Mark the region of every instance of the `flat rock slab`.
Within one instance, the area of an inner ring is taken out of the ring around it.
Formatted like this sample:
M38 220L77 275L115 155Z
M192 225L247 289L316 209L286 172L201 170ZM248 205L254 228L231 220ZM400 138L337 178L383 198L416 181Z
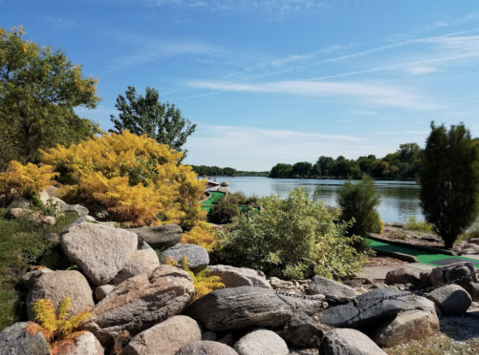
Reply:
M179 243L182 238L183 230L179 225L173 224L167 224L167 225L139 228L133 228L127 229L138 235L138 241L148 243L152 248L159 249L164 249L172 247Z
M308 290L308 294L312 295L319 294L325 295L327 297L350 298L355 298L356 294L355 290L347 286L333 280L328 279L321 276L317 275L312 278L310 287Z
M22 322L20 323L16 323L0 332L0 355L49 355L50 352L48 344L43 335L39 332L33 335L26 333L25 330L28 322Z
M175 316L146 330L134 337L123 350L120 355L176 355L182 346L192 342L201 340L201 331L196 321L186 316Z
M235 267L227 265L212 265L207 268L210 270L210 275L222 277L221 278L226 287L230 287L251 286L267 288L271 289L272 287L262 272L253 269L247 268L243 268Z
M293 313L290 306L277 297L274 290L256 287L242 286L244 287L227 288L214 291L201 298L192 304L187 311L188 315L195 319L207 329L214 331L221 331L241 329L255 326L260 327L278 327L284 325L291 317Z
M355 328L367 325L394 315L405 309L406 304L408 299L407 295L401 292L390 289L376 289L357 297L348 303L335 306L329 306L324 312L320 322L333 327L344 328Z
M58 271L45 273L36 279L28 293L26 299L28 320L34 321L35 316L32 305L41 299L48 299L54 303L56 308L65 297L70 297L72 307L69 313L75 314L84 310L89 310L93 308L94 304L92 291L87 280L80 272L73 270L68 270L64 271Z
M364 334L354 329L336 329L331 332L323 343L320 350L320 355L387 355L384 351L379 348L371 339Z
M103 225L90 223L82 223L74 225L70 229L62 235L61 240L62 248L69 260L77 265L96 287L109 283L130 260L133 256L137 248L138 242L136 234L123 229L111 227Z
M201 247L197 245L185 244L179 244L166 250L161 253L161 262L164 263L165 259L169 256L174 260L178 262L185 256L188 258L189 266L192 271L198 271L208 266L210 261L208 253L205 248Z
M178 314L188 305L194 294L194 286L188 273L189 278L178 273L168 273L166 269L149 277L145 274L138 275L123 282L110 292L91 312L91 317L82 324L83 329L90 331L103 343L111 341L125 330L133 336L169 318ZM179 269L174 267L168 267L172 269Z

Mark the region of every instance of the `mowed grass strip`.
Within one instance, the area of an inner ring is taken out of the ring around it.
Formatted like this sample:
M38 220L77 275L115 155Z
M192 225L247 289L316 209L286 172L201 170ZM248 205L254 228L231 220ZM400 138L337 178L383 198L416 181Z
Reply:
M8 220L4 218L9 209L0 208L0 331L14 323L22 319L24 310L23 304L25 292L20 283L21 278L26 271L29 264L34 264L44 255L50 252L52 246L47 236L51 233L59 233L61 230L78 216L74 214L70 214L57 218L57 224L54 226L41 226L30 221L25 217L14 220Z

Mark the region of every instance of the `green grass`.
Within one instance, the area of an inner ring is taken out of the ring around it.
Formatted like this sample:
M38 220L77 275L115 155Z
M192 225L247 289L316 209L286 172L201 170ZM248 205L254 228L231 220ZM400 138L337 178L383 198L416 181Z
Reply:
M16 220L5 220L5 215L8 210L0 208L0 331L4 328L21 319L24 311L22 304L25 294L25 290L21 287L20 282L22 276L25 272L29 264L34 264L38 259L52 250L52 246L48 241L47 237L49 233L58 233L67 225L76 218L75 214L71 214L57 218L57 224L54 226L40 226L24 218L20 218Z

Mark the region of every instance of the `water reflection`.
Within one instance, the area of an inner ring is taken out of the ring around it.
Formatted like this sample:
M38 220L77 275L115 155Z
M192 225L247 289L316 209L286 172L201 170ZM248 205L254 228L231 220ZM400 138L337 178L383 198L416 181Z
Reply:
M292 190L299 186L305 187L308 193L313 193L319 185L321 188L321 199L327 204L333 206L337 206L336 199L337 193L344 181L345 180L315 180L293 179L270 179L262 177L221 177L217 180L221 182L225 181L229 182L231 191L241 191L248 195L253 195L264 196L273 194L285 196ZM378 211L384 221L389 222L401 222L406 221L407 217L414 216L419 219L423 219L423 215L419 203L419 198L420 186L412 182L384 181L376 182L377 189L381 196L381 202Z

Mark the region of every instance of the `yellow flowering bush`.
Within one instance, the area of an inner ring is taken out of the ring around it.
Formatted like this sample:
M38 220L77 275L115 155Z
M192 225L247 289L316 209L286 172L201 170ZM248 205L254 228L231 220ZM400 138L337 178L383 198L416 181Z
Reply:
M139 136L124 130L119 134L111 133L72 145L67 148L61 145L41 152L41 162L55 167L60 174L59 181L65 185L61 190L62 197L68 201L81 201L88 205L102 205L109 211L111 218L129 227L151 225L158 225L165 221L169 223L180 223L187 230L197 226L206 216L199 201L205 187L205 181L198 181L191 167L179 163L183 155L164 145L160 144L145 135Z

